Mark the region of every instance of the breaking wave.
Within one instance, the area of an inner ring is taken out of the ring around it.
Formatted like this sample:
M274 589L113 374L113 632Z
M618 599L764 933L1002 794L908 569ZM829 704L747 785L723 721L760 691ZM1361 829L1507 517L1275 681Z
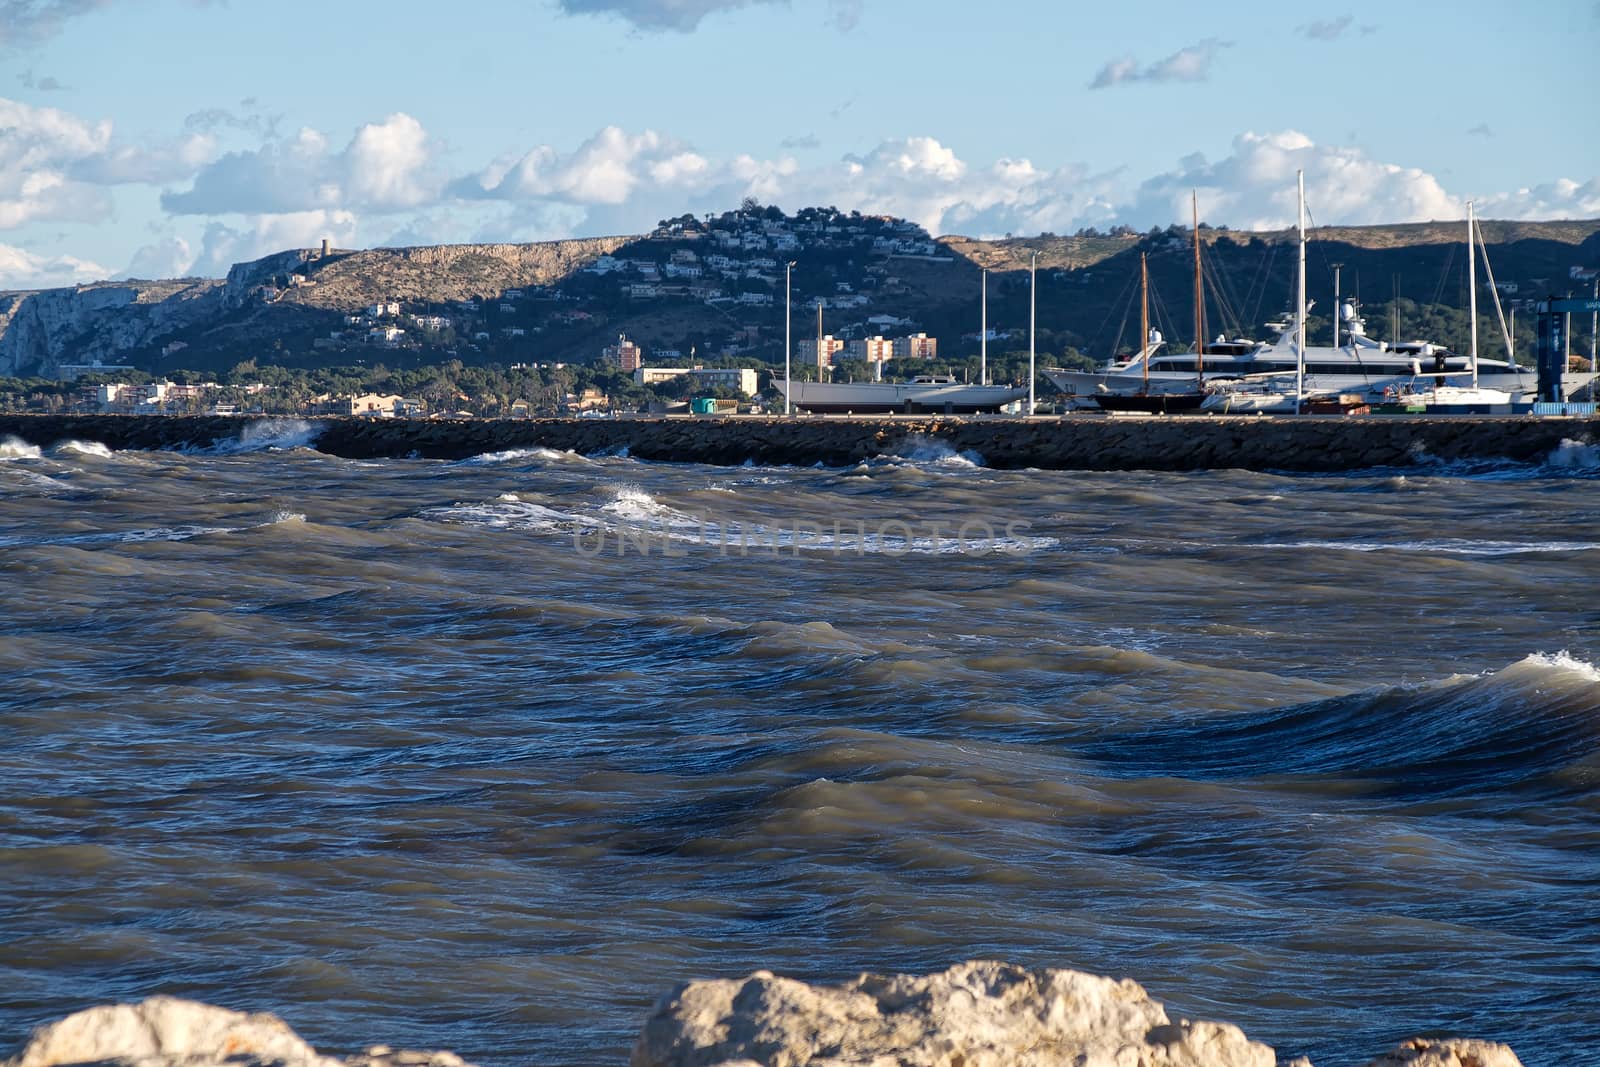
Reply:
M1210 779L1305 777L1355 779L1377 792L1403 796L1470 794L1529 787L1571 788L1557 772L1587 765L1600 758L1600 668L1567 652L1533 654L1490 674L1452 677L1426 684L1385 686L1349 695L1184 726L1167 726L1158 734L1139 731L1085 745L1080 752L1108 762L1116 775Z
M530 460L547 461L585 461L585 458L573 451L560 451L540 446L536 447L513 449L483 453L461 461L462 465L478 466L511 463Z
M986 466L983 456L973 449L958 451L944 441L916 435L909 438L886 458L903 460L913 464L956 469L976 469Z
M0 440L0 461L4 461L20 459L37 459L41 457L41 449L15 436L9 435Z
M256 420L245 426L236 438L220 440L202 451L218 454L238 454L256 452L310 448L325 428L322 424L299 419L285 418Z
M607 502L561 511L508 492L491 500L423 509L417 516L425 520L523 532L559 532L575 536L577 545L589 553L634 553L655 550L681 554L696 547L719 553L780 553L787 556L809 552L852 555L954 555L1021 554L1060 548L1059 538L1028 535L1024 529L1003 522L975 520L958 528L947 524L938 527L896 520L873 522L808 520L755 522L735 520L705 512L692 514L665 504L635 485L615 489Z
M104 458L110 458L114 456L114 451L102 443L95 441L83 441L74 439L61 442L52 449L53 453Z

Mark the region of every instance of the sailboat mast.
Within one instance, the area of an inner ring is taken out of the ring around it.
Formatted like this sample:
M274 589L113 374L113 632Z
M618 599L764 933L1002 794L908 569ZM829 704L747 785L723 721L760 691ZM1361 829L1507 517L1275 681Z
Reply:
M1028 403L1027 414L1031 416L1036 411L1035 392L1036 313L1037 297L1037 252L1032 255L1030 270L1030 303Z
M981 319L980 342L980 385L987 385L987 303L987 277L988 271L985 267L982 272Z
M1193 232L1194 248L1194 294L1195 306L1194 319L1197 378L1197 388L1203 389L1204 381L1203 375L1204 371L1203 354L1205 329L1204 324L1204 310L1201 268L1200 240L1198 224L1197 191L1192 191Z
M828 365L823 340L823 301L819 298L817 304L817 333L816 350L818 373L818 380L822 380L822 370Z
M1298 248L1297 313L1296 414L1302 413L1304 390L1306 335L1306 254L1304 173L1301 169L1297 174L1298 208L1297 218Z
M1498 322L1501 330L1507 353L1507 359L1513 371L1517 370L1515 362L1514 341L1511 328L1508 328L1505 313L1501 303L1499 291L1496 285L1481 226L1479 221L1476 234L1478 249L1482 255L1490 294L1493 300ZM1512 327L1514 327L1515 307L1512 311L1513 318Z
M1468 200L1467 206L1468 238L1469 329L1472 376L1472 385L1475 390L1479 385L1477 310L1476 291L1476 249L1475 233L1476 227L1473 203Z
M1148 394L1150 346L1150 331L1148 317L1148 289L1147 254L1141 252L1141 328L1142 350L1141 363L1143 374L1143 382L1142 393Z

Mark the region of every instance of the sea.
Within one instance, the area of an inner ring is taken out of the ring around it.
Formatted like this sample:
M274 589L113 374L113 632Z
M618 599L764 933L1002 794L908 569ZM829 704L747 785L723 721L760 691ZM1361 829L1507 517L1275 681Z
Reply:
M322 1051L348 1053L373 1043L452 1050L482 1066L622 1064L654 1001L681 982L764 970L824 983L870 971L928 973L974 957L1136 978L1177 1017L1218 1019L1320 1067L1361 1064L1412 1034L1458 1034L1508 1042L1528 1065L1581 1062L1600 1019L1600 447L1571 440L1535 463L1416 464L1333 475L996 470L931 440L848 467L710 467L525 449L455 461L342 459L314 451L316 424L265 421L204 450L122 453L92 441L0 447L0 1057L19 1049L33 1027L95 1004L169 994L279 1014Z

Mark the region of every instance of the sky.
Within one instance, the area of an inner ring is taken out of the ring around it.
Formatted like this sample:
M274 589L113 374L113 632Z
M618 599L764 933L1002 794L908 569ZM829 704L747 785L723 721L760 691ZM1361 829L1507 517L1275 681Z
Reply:
M994 0L489 0L451 5L394 0L0 0L0 290L126 277L223 276L231 264L329 238L339 247L537 240L646 232L662 217L731 209L747 196L791 210L814 204L908 217L937 234L991 236L1186 222L1193 190L1205 222L1248 230L1293 224L1295 171L1304 169L1313 224L1364 224L1463 218L1470 199L1484 218L1600 218L1600 0L1549 0L1532 8L1470 0L1331 0L1333 7L1260 2Z

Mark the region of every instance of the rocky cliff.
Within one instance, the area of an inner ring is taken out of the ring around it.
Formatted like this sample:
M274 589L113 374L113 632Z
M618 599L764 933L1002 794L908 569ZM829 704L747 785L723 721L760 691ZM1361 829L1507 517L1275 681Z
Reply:
M118 362L129 352L160 343L162 339L214 317L223 311L226 282L190 279L177 281L106 283L32 292L0 293L0 375L52 374L61 363Z
M103 283L38 291L0 293L0 375L54 375L62 363L151 361L152 353L165 343L268 342L276 335L292 333L309 321L321 325L377 302L390 300L437 302L498 295L508 289L548 283L563 277L635 238L615 237L518 245L456 245L350 251L290 250L232 267L225 280L197 279Z

